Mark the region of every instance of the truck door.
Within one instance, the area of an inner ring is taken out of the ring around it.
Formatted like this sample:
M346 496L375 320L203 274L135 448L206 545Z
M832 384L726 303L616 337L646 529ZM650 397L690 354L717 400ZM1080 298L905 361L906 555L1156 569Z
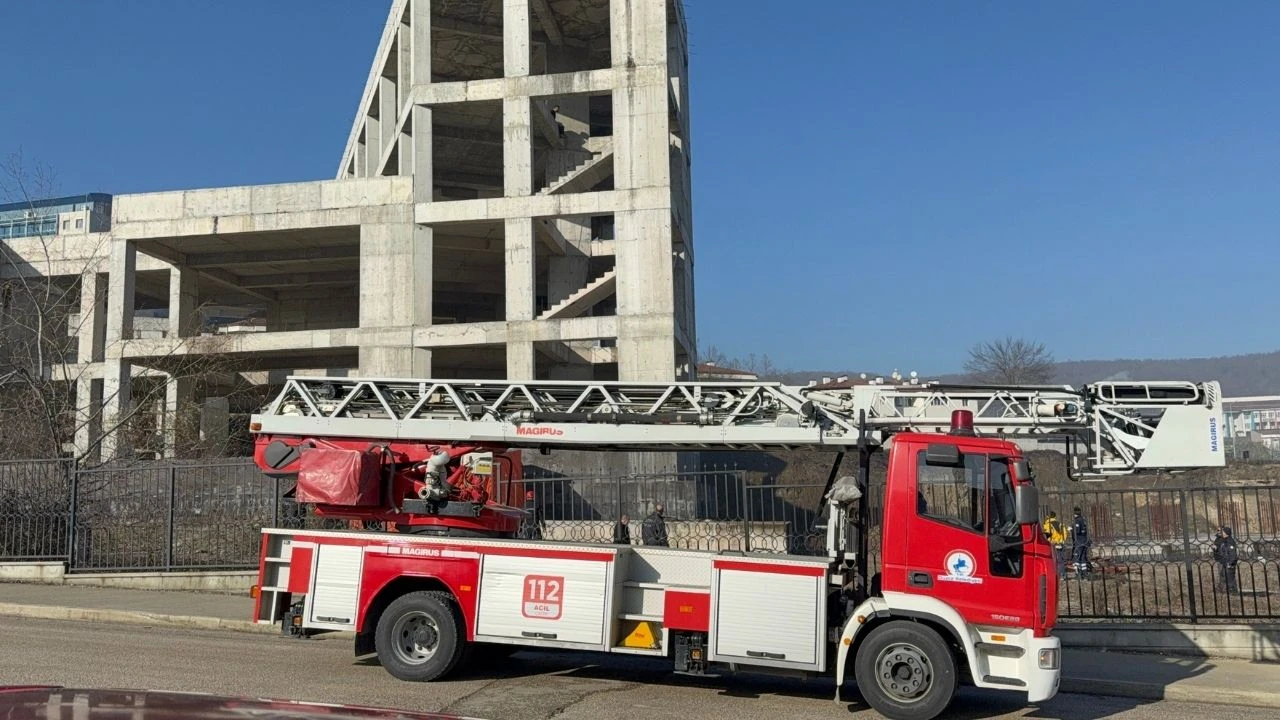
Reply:
M901 492L908 486L914 498L907 511L898 513L906 522L905 554L899 555L886 548L885 589L892 589L888 562L893 555L902 563L902 573L891 573L905 579L904 592L929 595L947 602L971 622L1009 626L1029 625L1033 619L1032 595L1027 582L1021 526L1017 524L1012 475L1008 458L995 456L980 448L968 451L949 444L920 450L912 457L915 472L898 486Z

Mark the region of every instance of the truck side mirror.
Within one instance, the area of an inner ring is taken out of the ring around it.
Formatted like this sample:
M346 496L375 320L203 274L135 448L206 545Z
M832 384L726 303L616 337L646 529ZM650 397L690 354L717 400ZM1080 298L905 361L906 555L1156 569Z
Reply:
M1022 484L1015 487L1016 522L1020 525L1029 524L1039 524L1039 516L1040 504L1039 491L1036 486L1028 484Z
M1025 459L1019 459L1012 462L1014 472L1017 479L1022 482L1034 481L1034 473L1031 468L1029 462Z
M946 443L930 443L927 448L925 458L926 464L931 466L962 467L963 463L961 454L957 445Z

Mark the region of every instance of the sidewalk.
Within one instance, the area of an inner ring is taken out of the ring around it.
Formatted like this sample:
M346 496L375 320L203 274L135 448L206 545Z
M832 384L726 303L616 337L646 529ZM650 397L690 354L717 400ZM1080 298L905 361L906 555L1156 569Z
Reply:
M253 601L249 596L51 585L0 583L0 615L45 619L135 623L156 626L179 626L202 629L218 629L248 632L279 633L278 627L252 624Z
M1280 707L1280 665L1231 660L1068 650L1064 652L1061 692L1218 704ZM0 583L0 615L45 619L128 623L275 634L280 631L275 627L251 623L253 600L244 596L45 585Z

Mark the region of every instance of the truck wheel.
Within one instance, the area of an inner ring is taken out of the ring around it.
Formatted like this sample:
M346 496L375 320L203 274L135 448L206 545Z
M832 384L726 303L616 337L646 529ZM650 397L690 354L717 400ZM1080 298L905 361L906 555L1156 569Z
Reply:
M420 591L403 595L392 602L384 611L378 621L375 633L375 647L380 664L393 676L401 680L424 682L435 680L446 675L454 669L462 655L465 643L461 630L463 623L450 595L442 592Z
M948 646L935 631L918 623L903 621L894 621L875 628L858 649L855 661L855 679L860 692L869 705L882 715L893 720L930 720L943 712L952 700L957 684L955 660Z

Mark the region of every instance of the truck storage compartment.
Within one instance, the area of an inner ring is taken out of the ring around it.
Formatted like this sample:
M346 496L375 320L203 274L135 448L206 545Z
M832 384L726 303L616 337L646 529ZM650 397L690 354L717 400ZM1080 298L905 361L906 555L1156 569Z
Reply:
M344 630L354 630L355 626L363 560L363 549L357 546L322 544L316 548L314 576L308 602L308 625L325 629Z
M799 566L735 563L729 567L717 565L715 572L715 594L710 653L713 661L788 667L815 666L820 665L819 642L825 631L825 615L822 611L823 571L821 567L806 565Z
M528 558L486 555L483 560L476 634L482 636L517 640L527 644L559 645L565 643L580 645L604 646L609 562L572 559L541 559L532 564Z
M296 500L301 503L349 506L376 506L380 504L380 460L376 455L362 451L339 448L311 448L302 451L296 491Z

